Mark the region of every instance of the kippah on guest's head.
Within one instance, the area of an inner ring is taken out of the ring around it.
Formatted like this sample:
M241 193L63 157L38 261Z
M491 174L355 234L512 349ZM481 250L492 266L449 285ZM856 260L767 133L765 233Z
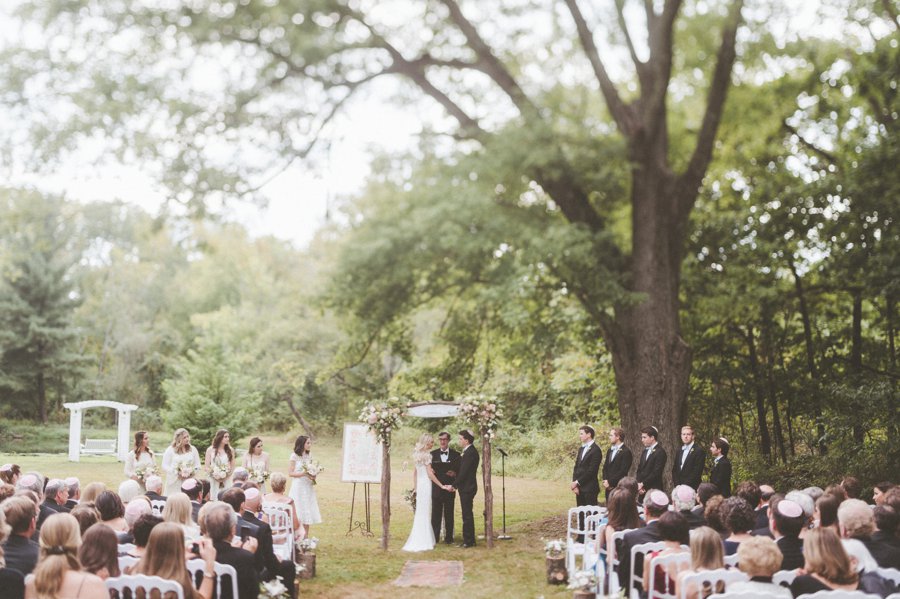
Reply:
M260 496L260 491L255 488L249 488L244 491L246 500L254 500Z
M669 505L669 499L667 495L663 492L659 490L652 490L649 497L651 502L656 505L661 507Z
M197 488L199 484L197 480L192 478L185 479L180 488L184 491L189 491Z
M785 499L777 503L777 510L782 516L790 518L797 518L803 516L803 509L799 504L791 500Z

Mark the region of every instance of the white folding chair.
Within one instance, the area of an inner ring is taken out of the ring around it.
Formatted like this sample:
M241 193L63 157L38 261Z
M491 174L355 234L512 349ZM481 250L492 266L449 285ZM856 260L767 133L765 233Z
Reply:
M653 558L648 565L645 560L645 568L650 567L649 587L646 590L650 599L677 599L674 589L674 583L672 593L657 591L656 581L657 567L663 568L664 576L668 577L667 573L670 566L675 568L676 575L675 579L680 571L690 568L691 562L691 555L689 551L688 552L680 553L664 556L658 556ZM666 589L669 586L667 582Z
M118 545L117 552L120 554L127 554L135 549L135 545L131 543L119 543Z
M151 500L151 505L154 515L161 516L164 509L166 505L166 500Z
M566 543L566 568L569 573L574 573L576 570L576 559L579 555L583 557L585 552L585 546L584 537L587 531L587 520L589 516L597 515L601 513L601 506L581 506L568 509L568 517ZM579 542L577 539L582 536L583 541Z
M643 582L642 573L637 575L635 569L636 563L636 556L641 553L642 557L642 565L646 560L645 558L648 553L665 549L665 543L661 541L640 544L636 545L631 548L629 573L628 580L628 587L626 590L626 597L631 597L635 599L639 599L639 588L643 588Z
M585 523L584 550L582 554L582 565L580 570L594 570L600 554L602 550L598 549L599 544L598 542L601 525L600 523L603 518L603 514L598 513L585 518Z
M750 580L748 576L742 572L734 570L728 570L723 568L714 570L700 572L688 575L683 578L680 596L683 599L687 599L687 589L693 585L701 593L707 585L713 593L727 593L727 587L730 583ZM724 587L721 592L718 588L720 583Z
M896 593L894 593L890 595L888 595L886 599L900 599L900 592Z
M610 557L610 550L607 546L607 572L608 588L606 592L610 595L618 595L619 588L618 575L619 560L618 549L626 533L636 529L626 529L614 532L612 536L612 557Z
M739 592L728 592L720 594L712 594L706 599L783 599L784 596L775 594L756 591L741 591Z
M796 599L880 599L880 595L867 593L859 590L824 590L813 593L799 595Z
M797 575L797 570L782 570L774 573L772 578L773 583L778 584L782 586L789 587L793 582Z
M177 582L156 576L138 575L124 575L119 577L106 579L105 584L108 590L116 590L121 598L126 589L130 591L130 596L135 597L138 589L143 589L146 596L150 596L152 590L158 590L161 597L166 593L175 593L176 599L184 599L184 594L182 586Z
M726 566L734 568L738 566L738 557L736 553L735 554L729 555L724 556L724 563Z
M893 582L895 586L900 587L900 570L895 568L879 567L876 571L880 576Z
M126 569L132 566L138 562L140 558L127 555L118 556L118 565L120 570L123 575Z
M273 550L280 559L294 561L294 535L292 505L285 503L266 503L261 506L272 531L273 541Z
M236 571L233 566L216 562L214 565L216 592L215 597L222 597L222 578L225 576L229 577L232 590L232 598L238 599L238 584ZM195 585L199 588L197 573L202 573L206 562L202 559L196 558L187 561L187 568ZM200 581L202 584L202 577Z

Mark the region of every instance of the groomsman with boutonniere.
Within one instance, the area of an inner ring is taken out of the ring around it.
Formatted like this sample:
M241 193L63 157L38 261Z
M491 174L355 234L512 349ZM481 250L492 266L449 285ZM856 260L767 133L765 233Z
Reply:
M591 427L586 425L579 428L578 433L581 444L575 456L575 462L570 489L575 493L577 506L587 506L598 505L599 485L598 476L602 458L602 449L594 442L595 430Z
M459 468L453 488L459 494L462 517L462 526L463 542L460 546L466 548L475 547L475 534L473 508L474 498L477 492L477 471L479 463L479 456L476 449L472 445L475 437L469 430L461 430L459 434L459 443L462 449Z
M728 457L729 449L729 442L723 437L719 437L712 442L710 449L710 453L714 459L713 466L709 478L709 482L715 485L720 494L725 498L731 497L731 488L732 466Z
M659 430L654 426L648 426L641 429L641 441L644 446L636 473L639 494L642 495L651 489L663 490L663 473L667 459L667 455L664 449L659 445L658 440Z
M602 469L602 484L605 490L606 499L608 500L610 494L616 487L621 479L627 476L633 461L633 456L631 451L624 443L625 431L619 427L615 427L610 430L609 435L609 440L611 445Z
M432 512L431 521L434 533L435 542L439 542L442 520L444 525L446 544L452 544L454 540L454 525L455 493L432 483ZM449 447L450 439L450 433L443 431L438 434L439 447L431 452L431 464L435 475L443 485L454 485L460 462L460 453Z
M673 462L672 477L674 486L685 485L690 487L696 491L700 484L705 463L705 451L694 441L694 431L691 426L687 425L681 428L681 437L683 444L681 450Z

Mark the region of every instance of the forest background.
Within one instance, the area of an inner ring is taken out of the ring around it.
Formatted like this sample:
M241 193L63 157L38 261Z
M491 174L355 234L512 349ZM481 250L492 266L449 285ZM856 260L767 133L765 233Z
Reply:
M830 483L849 473L871 484L895 475L900 458L895 306L900 288L898 93L900 23L896 1L822 2L820 21L840 34L778 34L790 10L772 2L668 2L646 3L646 40L633 30L638 3L609 2L584 18L575 2L505 2L488 18L474 2L423 1L400 23L381 2L98 2L77 0L24 7L16 17L50 41L5 47L0 103L17 125L3 127L2 165L9 172L48 173L87 142L107 148L107 159L146 166L168 195L163 211L151 215L127 200L85 203L29 185L0 188L0 450L11 451L45 424L66 422L65 402L100 398L138 404L132 427L158 431L186 425L199 440L226 426L238 440L253 432L298 429L331 436L369 400L394 394L410 401L451 400L471 391L497 394L506 411L498 442L518 455L513 466L547 477L564 477L578 442L573 430L585 421L602 429L635 418L631 399L655 373L625 368L629 331L620 329L654 298L636 282L637 243L648 213L638 212L641 180L649 176L624 104L644 110L646 98L661 98L662 127L649 142L668 171L692 173L705 138L711 158L681 220L659 226L679 233L664 253L675 308L673 333L685 389L644 400L673 408L646 417L673 439L681 422L691 422L704 443L722 434L731 440L738 478L757 477L783 487ZM236 202L254 201L273 164L314 163L329 122L366 83L385 77L401 78L396 101L413 111L438 103L449 117L424 122L415 149L376 156L365 191L338 200L334 217L302 248L272 237L254 237L230 218ZM725 93L710 137L706 119L717 83ZM223 77L197 81L197 69L220 68ZM96 410L87 423L109 427L111 415ZM596 25L600 51L581 35ZM597 69L599 57L628 68ZM669 43L668 70L655 70Z

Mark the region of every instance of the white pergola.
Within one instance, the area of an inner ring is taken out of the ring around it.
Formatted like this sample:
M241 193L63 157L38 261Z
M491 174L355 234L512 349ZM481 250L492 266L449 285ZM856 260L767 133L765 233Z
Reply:
M101 407L117 410L117 425L116 456L119 461L124 461L130 446L130 429L131 413L139 407L137 405L101 400L91 400L80 402L63 404L64 408L70 410L70 422L68 451L69 461L77 462L80 460L81 446L82 412L90 408Z

